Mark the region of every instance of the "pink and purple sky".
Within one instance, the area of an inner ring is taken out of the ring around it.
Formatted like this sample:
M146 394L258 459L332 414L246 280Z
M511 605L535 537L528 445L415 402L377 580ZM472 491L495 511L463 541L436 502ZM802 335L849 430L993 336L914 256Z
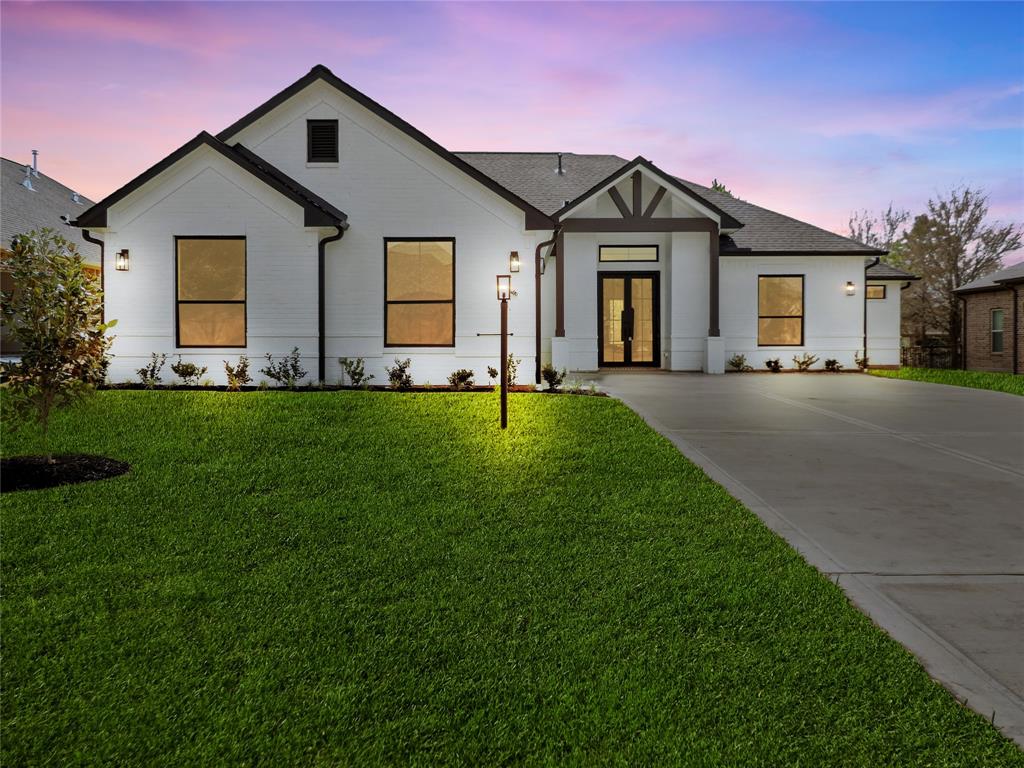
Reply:
M708 185L716 176L742 198L844 234L851 211L897 205L918 212L929 197L962 183L981 187L990 193L993 218L1024 223L1024 4L1020 3L753 3L526 3L73 3L4 1L0 7L2 156L26 163L39 148L41 170L98 200L205 129L216 133L320 62L452 150L519 150L641 154L677 175Z

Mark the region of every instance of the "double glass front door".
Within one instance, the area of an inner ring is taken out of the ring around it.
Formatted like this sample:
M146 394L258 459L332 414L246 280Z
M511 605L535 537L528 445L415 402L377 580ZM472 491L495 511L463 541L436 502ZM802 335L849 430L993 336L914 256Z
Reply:
M605 272L598 275L598 296L599 318L598 328L599 366L654 366L658 365L659 307L659 297L658 272Z

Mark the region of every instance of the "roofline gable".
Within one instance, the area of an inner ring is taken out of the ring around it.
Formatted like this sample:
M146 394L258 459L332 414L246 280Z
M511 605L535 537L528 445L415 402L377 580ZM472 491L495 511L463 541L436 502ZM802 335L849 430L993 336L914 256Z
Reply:
M211 148L270 187L304 208L304 226L336 226L348 228L347 215L240 145L230 147L204 130L191 140L79 215L72 224L85 229L106 227L108 209L202 146Z
M493 192L522 210L526 216L526 229L551 229L555 226L551 218L522 198L447 149L379 103L344 81L323 65L316 65L305 75L217 134L216 139L226 141L317 81L323 81L385 121Z
M738 229L744 226L741 222L692 190L642 156L637 156L583 193L567 203L551 216L557 220L589 198L599 193L622 177L639 168L646 170L659 178L667 185L684 197L691 199L720 217L720 225L722 229Z

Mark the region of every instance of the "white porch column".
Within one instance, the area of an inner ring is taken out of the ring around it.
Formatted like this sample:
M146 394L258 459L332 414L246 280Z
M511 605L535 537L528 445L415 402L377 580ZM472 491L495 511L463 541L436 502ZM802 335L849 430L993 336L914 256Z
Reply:
M724 349L724 341L721 336L708 336L706 340L706 344L703 369L706 374L724 374L725 370Z

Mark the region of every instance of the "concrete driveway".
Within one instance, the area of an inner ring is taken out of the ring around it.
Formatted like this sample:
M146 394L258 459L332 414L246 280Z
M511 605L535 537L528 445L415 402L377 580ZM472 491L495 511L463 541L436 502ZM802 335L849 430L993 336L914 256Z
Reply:
M1024 746L1024 398L1000 393L858 375L788 374L724 375L622 372L597 375L597 383L630 406L794 546L811 563L837 580L861 609L919 657L930 673L962 700Z

